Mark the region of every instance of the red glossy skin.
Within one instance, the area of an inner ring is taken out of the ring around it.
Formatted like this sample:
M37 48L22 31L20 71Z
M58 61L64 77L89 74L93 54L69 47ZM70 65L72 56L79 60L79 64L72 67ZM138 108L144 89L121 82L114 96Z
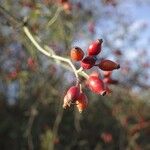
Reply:
M84 58L81 62L81 67L84 69L88 69L92 68L95 64L96 60L92 57L90 56L88 56Z
M105 90L103 81L99 78L95 76L90 76L88 80L88 84L90 89L91 89L91 91L97 94L103 95L103 97L106 93L106 90Z
M73 86L67 91L67 95L66 93L68 101L74 102L78 99L80 92L79 87L75 86Z
M103 60L98 64L100 65L98 65L101 70L106 71L112 71L116 69L119 69L120 67L120 65L110 60Z
M94 56L98 55L101 51L101 46L103 41L101 40L103 39L99 39L97 40L92 42L89 47L88 50L88 55L90 56Z
M84 93L80 93L78 100L76 102L77 105L76 105L80 113L85 109L86 109L88 105L88 101L87 97Z

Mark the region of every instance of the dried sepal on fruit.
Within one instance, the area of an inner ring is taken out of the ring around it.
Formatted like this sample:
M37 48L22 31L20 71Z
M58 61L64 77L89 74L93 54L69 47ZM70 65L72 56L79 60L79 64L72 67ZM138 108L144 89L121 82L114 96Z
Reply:
M65 109L69 107L70 107L71 104L68 100L67 95L65 95L63 103L63 108Z
M77 86L74 86L70 87L66 94L64 98L63 107L65 110L66 108L71 106L71 104L74 104L78 98L80 94L80 88Z

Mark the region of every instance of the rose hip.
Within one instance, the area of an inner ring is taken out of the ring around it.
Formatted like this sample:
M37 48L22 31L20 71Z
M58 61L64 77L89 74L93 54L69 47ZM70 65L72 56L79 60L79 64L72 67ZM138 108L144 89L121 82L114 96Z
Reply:
M106 90L105 90L103 81L98 77L94 76L90 76L88 80L88 85L92 92L93 92L97 94L103 95L103 97L106 93Z
M120 67L120 65L110 60L103 60L98 64L100 65L98 65L101 70L106 71L111 71L115 69L119 69Z
M95 64L96 60L95 61L94 57L88 56L84 58L81 62L81 67L84 69L88 69L92 68Z
M89 47L88 50L88 54L89 56L93 56L98 55L101 51L101 47L103 40L102 39L98 39L98 40L92 42Z

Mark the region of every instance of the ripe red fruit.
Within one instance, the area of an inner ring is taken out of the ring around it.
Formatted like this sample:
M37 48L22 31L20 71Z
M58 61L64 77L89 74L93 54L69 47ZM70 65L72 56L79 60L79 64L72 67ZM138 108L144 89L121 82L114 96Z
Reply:
M79 87L75 86L73 86L67 91L67 95L66 93L68 101L75 102L76 100L77 99L78 99L80 92L80 91Z
M84 93L80 93L79 97L76 102L77 105L76 105L80 113L85 109L86 109L88 105L88 101L87 97Z
M95 64L96 60L95 61L94 57L88 56L84 58L81 62L81 67L84 69L88 69L92 68Z
M110 60L103 60L98 64L100 65L98 65L101 70L106 71L111 71L115 69L119 69L120 67L120 65Z
M83 59L84 55L84 53L82 49L78 47L75 47L71 49L70 55L71 59L75 61L79 61Z
M95 76L89 76L88 83L88 85L92 92L99 94L104 96L106 94L106 90L105 90L103 81L99 78Z
M98 39L98 40L92 42L89 47L88 50L88 54L89 56L93 56L98 55L101 51L101 47L103 40L102 39Z

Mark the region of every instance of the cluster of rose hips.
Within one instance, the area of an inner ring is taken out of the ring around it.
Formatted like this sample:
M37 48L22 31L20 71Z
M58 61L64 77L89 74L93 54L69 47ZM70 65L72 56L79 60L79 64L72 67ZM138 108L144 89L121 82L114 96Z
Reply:
M98 40L92 42L88 48L87 51L88 55L86 57L83 51L80 47L75 47L71 49L70 56L73 61L80 61L80 65L83 70L86 70L90 69L95 66L104 71L104 79L102 80L98 73L93 73L89 75L88 74L87 83L89 88L92 92L103 96L110 93L111 91L108 86L108 84L111 84L117 82L117 81L112 79L111 76L113 70L121 68L120 67L120 65L110 60L106 59L100 60L102 61L97 60L97 55L101 52L103 40L102 39L98 39ZM71 106L71 104L76 104L77 107L80 113L81 112L86 108L87 108L88 102L86 95L82 92L81 86L77 85L70 87L70 88L64 98L64 101L63 108L66 108Z

